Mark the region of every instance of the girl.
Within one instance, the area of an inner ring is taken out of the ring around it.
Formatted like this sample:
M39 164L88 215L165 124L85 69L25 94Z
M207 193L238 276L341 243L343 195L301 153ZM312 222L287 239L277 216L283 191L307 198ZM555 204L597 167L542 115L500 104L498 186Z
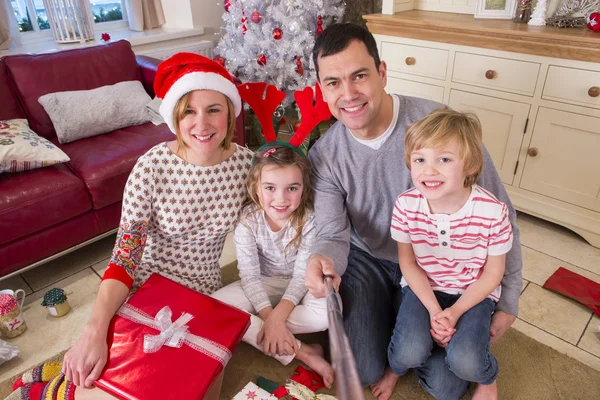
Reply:
M248 198L234 232L240 280L229 285L214 293L213 297L253 314L251 318L251 325L244 337L244 341L286 365L296 357L321 375L327 387L331 387L334 380L332 366L323 359L323 348L319 345L310 345L295 339L294 334L323 331L329 327L325 299L317 299L308 293L304 283L306 265L315 236L314 219L312 208L311 167L309 162L297 147L277 142L263 146L255 155L247 183Z
M227 234L233 227L246 195L244 185L252 158L250 150L231 143L234 132L236 117L241 111L241 97L227 70L208 58L193 53L179 53L159 65L154 85L158 97L163 99L159 112L175 136L173 140L156 145L138 159L129 177L124 191L121 220L113 253L99 289L91 315L80 338L65 355L62 366L45 364L24 375L11 399L39 399L42 392L58 393L58 399L113 398L96 388L90 389L108 360L107 333L109 323L132 290L140 286L152 273L156 272L202 293L210 294L221 287L221 270L218 262ZM221 381L217 380L213 390L205 399L218 399Z

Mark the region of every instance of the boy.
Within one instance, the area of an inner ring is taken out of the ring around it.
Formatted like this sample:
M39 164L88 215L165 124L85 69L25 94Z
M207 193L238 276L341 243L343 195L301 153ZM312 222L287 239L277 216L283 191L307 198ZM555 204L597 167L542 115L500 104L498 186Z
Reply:
M461 379L478 383L473 399L496 399L498 367L495 357L489 352L491 316L500 297L506 254L512 247L512 230L508 215L508 207L475 183L483 170L483 151L481 127L476 117L443 108L433 112L408 128L405 138L405 160L415 187L403 193L397 198L392 217L391 235L398 243L399 263L403 278L401 282L403 295L388 353L389 364L395 374L403 376L409 369L423 366L435 347L432 335L448 332L454 334L446 347L446 361L451 371Z

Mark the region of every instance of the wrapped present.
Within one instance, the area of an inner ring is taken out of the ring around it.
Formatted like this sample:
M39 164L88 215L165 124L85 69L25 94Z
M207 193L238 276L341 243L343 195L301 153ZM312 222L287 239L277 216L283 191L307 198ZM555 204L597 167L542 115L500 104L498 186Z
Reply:
M248 399L257 400L277 400L277 397L269 393L252 382L249 382L232 400L250 400Z
M94 385L120 399L142 400L165 399L202 399L225 366L250 324L249 314L172 281L154 273L121 308L111 322L108 334L109 358L105 369Z

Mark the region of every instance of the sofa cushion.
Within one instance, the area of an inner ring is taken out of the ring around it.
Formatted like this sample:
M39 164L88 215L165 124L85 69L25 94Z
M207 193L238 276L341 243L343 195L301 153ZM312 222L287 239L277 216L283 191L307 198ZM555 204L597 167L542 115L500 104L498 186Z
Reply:
M91 201L83 183L64 164L58 164L50 167L29 171L0 175L0 239L0 245L70 219L91 209Z
M145 106L152 101L140 81L125 81L113 85L103 86L92 90L76 91L65 91L47 94L38 99L52 120L56 135L60 143L67 143L81 139L109 132L130 126L150 122L150 116Z
M99 209L111 204L121 201L126 181L137 159L153 146L161 142L176 139L165 124L157 126L150 123L131 127L59 146L71 159L67 165L83 180L91 196L94 209Z
M26 119L13 119L9 120L0 120L0 173L5 172L16 172L34 169L65 162L69 160L68 156L47 139L39 136L29 128L28 124Z
M4 120L20 118L24 118L25 114L18 101L14 91L3 60L0 59L0 97L1 101L0 114L0 120Z
M129 42L125 41L120 41L112 43L86 48L63 51L50 54L5 56L4 61L14 82L17 95L24 109L32 129L40 135L49 138L55 137L53 125L48 115L38 100L40 96L61 91L88 90L125 81L142 81L142 76Z

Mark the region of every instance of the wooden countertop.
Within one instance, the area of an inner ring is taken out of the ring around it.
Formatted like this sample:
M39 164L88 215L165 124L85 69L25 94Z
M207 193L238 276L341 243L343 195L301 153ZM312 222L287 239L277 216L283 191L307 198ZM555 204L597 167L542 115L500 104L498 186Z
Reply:
M461 45L561 58L593 62L600 62L600 34L586 28L557 28L550 26L530 26L524 23L515 23L510 20L475 19L472 15L428 11L412 10L389 15L379 14L363 15L369 29L373 34L379 34Z

